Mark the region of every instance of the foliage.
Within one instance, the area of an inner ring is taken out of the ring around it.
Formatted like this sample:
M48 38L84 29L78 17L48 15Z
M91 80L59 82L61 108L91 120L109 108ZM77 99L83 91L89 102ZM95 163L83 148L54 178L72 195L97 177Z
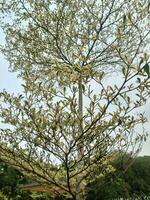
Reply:
M36 200L40 199L41 200L46 200L51 198L49 197L47 196L49 195L37 193L25 192L21 191L20 186L20 185L30 183L31 180L28 179L22 174L17 170L16 170L12 167L5 163L1 161L0 164L0 200L6 200L4 199L13 200L32 200L36 199ZM4 196L7 195L7 197Z
M125 178L126 182L130 185L130 189L129 192L131 197L133 196L131 195L143 196L144 193L144 196L149 196L150 194L150 176L149 172L150 168L150 156L145 156L143 157L138 157L136 158L134 163L133 164L129 169L128 173L126 173Z
M0 193L0 200L8 200L7 196L5 195L1 192Z
M0 191L7 195L9 198L13 198L14 200L14 197L26 195L26 196L30 196L29 195L25 193L24 195L20 190L19 191L18 184L24 184L28 182L26 178L18 171L11 167L5 163L1 161L0 164Z
M41 193L33 192L31 196L31 199L34 200L53 200L55 199L49 196L49 195L45 193ZM56 200L57 200L57 199L56 198ZM58 198L58 200L59 200L59 199ZM60 200L61 200L61 199L60 198Z
M145 123L147 118L139 111L140 107L145 104L149 96L150 83L149 78L149 52L147 52L147 41L149 37L148 20L149 6L148 0L137 1L133 0L101 0L73 0L45 0L41 1L29 0L8 0L1 3L1 25L6 37L6 44L0 49L10 63L12 71L16 71L23 82L23 93L16 95L4 91L0 93L0 111L1 123L5 124L0 130L0 157L38 182L51 186L53 185L58 193L64 193L74 199L84 199L85 186L91 178L95 179L95 175L98 170L107 173L109 169L109 162L113 159L112 152L117 149L126 151L130 148L136 154L141 146L142 141L146 139L146 134L139 129L139 134L135 132L136 127ZM112 76L115 81L111 82Z
M122 198L129 199L133 199L137 198L137 199L149 197L150 195L150 176L149 172L150 168L150 156L145 156L143 157L138 157L133 160L133 162L131 166L129 166L127 171L123 171L125 170L124 162L126 162L120 157L119 157L113 162L113 166L117 169L114 173L110 173L104 176L102 176L94 182L89 184L88 187L89 188L87 196L87 200L92 200L105 199L103 200L116 199ZM133 159L134 158L132 158L128 156L125 158L129 159Z
M124 157L119 155L112 163L113 168L116 170L112 172L112 170L106 174L100 174L94 182L90 182L87 186L87 200L96 200L103 199L105 200L123 198L127 198L131 199L150 196L150 173L149 175L150 167L150 156L139 157L133 158L129 155L124 155ZM3 173L6 176L0 176L0 181L1 185L0 186L1 190L6 194L8 194L7 197L2 193L0 193L0 200L5 200L9 199L18 200L23 200L27 199L36 200L41 200L54 199L46 194L38 193L23 193L19 192L19 189L17 185L15 190L10 189L12 182L16 182L23 183L22 180L23 174L19 177L20 173L10 167L6 167L6 163ZM61 200L66 198L62 196L57 196L56 200ZM13 173L9 180L8 178L12 171ZM5 165L1 163L1 168ZM131 166L131 158L133 162ZM21 181L18 180L21 179Z

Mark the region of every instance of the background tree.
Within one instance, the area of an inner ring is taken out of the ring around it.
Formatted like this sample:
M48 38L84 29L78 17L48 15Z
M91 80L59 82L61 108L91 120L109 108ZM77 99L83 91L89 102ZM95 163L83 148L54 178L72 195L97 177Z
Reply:
M138 108L145 104L149 95L150 84L149 79L149 56L146 52L146 41L149 36L148 20L149 4L147 0L136 1L132 0L117 1L113 0L77 0L73 1L67 0L43 0L39 1L31 0L9 0L1 5L1 22L6 38L6 45L1 49L11 66L11 71L17 71L24 83L22 94L18 95L10 94L6 91L1 92L1 99L0 116L3 123L8 125L1 129L0 156L2 160L9 163L38 182L49 185L54 185L57 192L61 190L75 199L84 199L84 191L87 181L95 176L97 170L109 170L109 163L112 159L112 151L119 149L131 151L131 146L135 153L145 136L140 128L138 133L134 132L137 125L142 124L147 121L143 114Z
M30 193L22 192L19 187L19 184L23 184L28 183L28 181L20 172L9 166L5 163L1 161L0 164L0 192L8 197L6 198L9 199L15 199L13 200L25 199L27 198L30 199ZM4 196L0 197L1 198ZM26 198L25 197L26 195Z
M145 198L149 198L150 194L150 179L149 175L150 165L150 156L139 157L133 158L129 155L126 155L126 157L124 161L121 156L118 156L112 163L113 168L114 167L115 171L110 173L103 176L99 176L96 181L93 182L88 185L87 196L87 200L91 200L102 199L106 200L113 199L125 198L133 199L137 198L138 199ZM125 170L127 165L125 161L126 160L129 164L131 160L132 158L132 165L128 166L128 170Z
M149 197L150 195L150 179L149 175L150 165L150 156L145 156L143 157L137 157L133 163L133 165L131 166L126 174L125 179L125 181L129 184L130 188L129 193L131 197L137 196L141 197L145 196Z
M21 189L21 185L25 185L31 183L32 180L31 180L26 177L21 173L17 170L12 167L1 161L0 164L0 200L6 199L7 200L46 200L55 199L49 196L51 195L45 193L39 192L34 192L28 191L26 192ZM55 198L59 200L61 199L59 198Z

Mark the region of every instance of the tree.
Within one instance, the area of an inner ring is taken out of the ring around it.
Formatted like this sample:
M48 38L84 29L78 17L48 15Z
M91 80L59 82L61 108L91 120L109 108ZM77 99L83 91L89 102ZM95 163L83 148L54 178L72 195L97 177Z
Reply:
M132 0L117 1L113 0L73 0L43 0L39 1L31 0L9 0L1 5L1 22L6 38L6 45L0 48L10 63L12 71L16 71L23 82L23 92L19 95L11 94L4 90L1 94L1 100L0 115L3 123L8 125L1 129L0 156L2 160L9 163L38 182L49 185L55 185L56 192L61 191L77 200L85 198L84 191L87 180L94 178L97 170L101 170L103 173L109 170L109 163L112 159L112 151L117 150L130 151L139 148L146 136L140 128L138 133L134 132L136 127L145 123L146 119L143 114L138 108L145 104L149 95L150 84L149 79L149 57L146 49L147 45L146 41L149 36L148 21L149 4L147 0L136 1ZM115 81L111 81L113 76Z
M91 182L88 186L88 190L87 200L100 199L104 199L104 200L125 198L125 199L129 198L133 199L137 198L138 199L142 199L149 198L150 194L150 183L149 178L150 162L150 156L139 157L133 158L128 155L126 155L126 159L132 160L133 161L127 171L123 170L125 169L124 162L120 156L113 161L112 164L115 169L115 171L104 176L97 178L97 180L92 183Z
M5 196L6 194L8 199L12 199L19 200L20 198L18 197L22 197L21 199L26 199L25 196L29 199L30 199L30 196L29 192L28 194L19 190L21 189L17 186L20 184L24 184L28 182L26 178L20 172L9 166L5 163L1 161L0 164L0 192L1 195L4 194ZM3 196L0 196L1 199ZM1 194L1 191L3 193Z
M20 186L25 184L25 185L30 183L32 181L28 179L25 176L15 169L11 167L5 163L1 161L0 164L0 200L7 198L9 200L36 200L48 200L53 199L55 198L50 198L50 195L38 192L28 192L22 191L21 187ZM6 195L8 196L5 196Z
M133 164L129 169L126 176L125 177L126 182L129 184L130 188L129 192L131 197L137 196L141 197L146 196L144 197L149 197L150 195L150 177L149 173L150 167L150 156L145 156L141 157L137 157L133 163Z
M111 163L111 164L114 169L114 170L109 173L102 175L99 171L99 176L97 176L97 179L87 185L87 200L96 200L101 199L105 200L114 199L130 199L130 194L133 194L134 191L129 189L131 189L130 181L131 181L133 177L130 173L132 166L134 160L136 160L136 158L133 158L131 155L127 154L123 154L123 158L122 156L119 152L116 156L116 157Z

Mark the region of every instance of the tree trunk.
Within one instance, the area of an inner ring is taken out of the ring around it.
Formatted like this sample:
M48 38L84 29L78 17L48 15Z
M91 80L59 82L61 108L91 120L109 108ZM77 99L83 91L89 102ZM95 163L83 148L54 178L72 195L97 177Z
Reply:
M79 114L80 119L79 130L79 136L82 133L83 129L83 95L82 80L82 75L80 75L80 78L78 82L79 95L78 98ZM83 189L82 184L82 180L81 182L82 177L80 173L77 177L77 183L76 181L77 185L76 192L77 192L76 196L76 200L84 200ZM84 153L84 141L82 141L78 147L78 159L81 159ZM78 167L79 171L82 166L82 161Z

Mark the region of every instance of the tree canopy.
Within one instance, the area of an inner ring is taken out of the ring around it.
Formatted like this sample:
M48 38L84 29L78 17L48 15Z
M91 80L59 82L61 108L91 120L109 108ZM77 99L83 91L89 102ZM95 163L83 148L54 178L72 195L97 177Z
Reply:
M125 160L120 156L115 159L112 163L113 167L116 169L115 172L107 174L107 175L99 177L97 180L93 182L88 185L88 189L87 200L93 200L105 199L103 200L118 199L122 198L129 199L148 199L150 195L150 176L149 172L150 168L150 156L137 157L134 159L129 155L125 155ZM129 166L127 171L124 171L124 167L126 158L127 160L133 160L132 165Z
M59 188L74 199L84 199L85 185L89 179L94 179L97 170L101 170L101 174L111 170L109 163L113 158L113 150L130 151L135 155L146 137L143 126L146 121L144 114L138 109L145 104L149 96L150 81L149 60L149 53L147 49L147 41L149 37L149 26L148 22L149 4L148 0L137 1L133 0L73 0L43 0L39 1L31 0L9 0L1 4L1 26L5 34L5 45L1 47L1 51L9 62L11 71L16 71L23 82L23 92L17 95L9 93L5 90L0 93L0 113L1 123L6 124L0 128L0 158L12 165L38 182L46 184L52 184ZM139 131L135 128L140 126Z
M0 195L1 193L0 200L2 197L2 200L5 196L3 198L3 195L6 195L6 200L9 199L13 199L17 200L22 199L30 199L30 195L26 193L23 193L19 188L19 184L24 184L28 182L27 178L26 178L18 171L11 167L5 163L1 161L0 162ZM21 197L23 198L20 198Z

